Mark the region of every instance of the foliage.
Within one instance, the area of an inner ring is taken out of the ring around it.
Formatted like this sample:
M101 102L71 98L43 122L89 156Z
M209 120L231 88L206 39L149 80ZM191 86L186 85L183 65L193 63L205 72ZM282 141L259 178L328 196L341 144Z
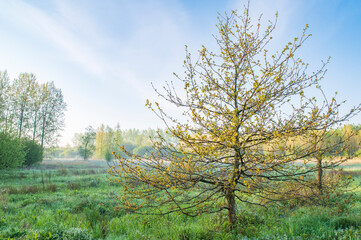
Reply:
M91 126L88 126L83 134L80 134L76 136L75 141L75 145L77 146L79 155L85 160L89 159L93 154L95 149L95 140L96 134L94 130Z
M118 123L114 129L108 126L101 125L96 132L95 149L96 147L96 157L100 159L105 159L108 161L114 158L110 155L113 155L112 152L120 153L124 158L125 156L119 149L121 145L124 145L129 152L135 151L138 155L142 156L148 152L150 152L145 149L150 149L152 144L152 139L157 135L156 130L150 129L145 130L133 129L126 129L122 130ZM164 132L161 133L166 137Z
M46 145L50 146L57 141L58 133L64 127L64 113L66 107L61 90L55 87L54 82L49 82L41 84L38 83L35 75L31 73L20 73L18 77L11 82L6 71L0 73L0 85L1 89L0 96L1 103L0 110L0 130L7 132L16 132L19 138L27 138L38 141L42 146Z
M25 150L24 152L24 145L15 136L9 133L3 132L0 131L0 169L9 168L13 168L22 166L25 160L26 152Z
M164 92L156 91L164 100L184 109L183 114L189 121L183 122L167 114L157 102L147 104L167 126L170 134L178 139L178 143L169 142L160 136L159 140L153 144L154 152L147 157L137 155L123 147L124 156L118 153L119 164L111 169L111 173L126 191L120 201L121 205L130 210L144 214L166 214L177 212L190 216L196 216L203 213L228 212L229 230L234 230L238 223L237 216L240 209L236 206L243 202L250 204L262 204L262 200L279 201L279 194L285 199L291 199L295 191L278 191L279 182L292 187L295 183L312 187L314 172L321 169L334 167L345 159L337 161L331 159L320 165L310 164L318 151L326 155L345 140L320 144L325 138L315 138L315 133L319 131L325 133L337 127L360 111L360 106L352 108L346 115L339 115L340 105L335 98L327 99L319 83L324 76L326 63L322 64L320 69L310 73L308 65L295 55L297 51L310 35L306 35L307 25L300 36L287 44L280 52L272 52L266 48L272 38L271 34L275 28L275 23L270 22L262 33L260 19L253 27L247 6L242 15L238 15L234 10L231 14L219 17L218 34L215 38L219 51L211 51L203 46L199 53L198 61L193 62L188 50L184 64L186 75L182 78L176 75L185 88L183 93L176 92L177 87L171 83L164 87ZM313 91L320 91L317 98L306 94ZM305 144L297 144L301 139Z
M114 159L114 157L112 153L113 152L107 151L106 151L105 155L105 159L108 163L109 162Z
M113 128L106 126L103 134L102 130L100 135L105 136L105 141L100 144L103 147L99 147L99 142L101 138L98 135L102 125L96 130L95 149L95 157L98 159L104 159L108 161L115 159L112 152L121 153L119 150L119 146L126 142L130 143L134 145L132 153L142 156L149 153L153 150L152 145L152 139L156 139L157 131L153 129L142 130L136 129L122 129L118 126ZM361 152L361 130L360 125L353 125L349 124L329 131L327 133L328 137L324 138L333 143L341 143L334 146L333 151L328 152L325 158L344 157L350 158L360 156ZM44 150L44 158L51 159L76 159L80 158L77 147L73 147L68 145L64 147L49 147ZM167 135L163 129L160 133L162 137L168 141L177 142L168 133ZM297 139L296 143L301 145L307 143L305 139ZM342 132L346 132L344 128L351 129L347 131L347 136L343 135ZM346 139L349 138L348 141L342 141L342 138Z
M69 145L64 146L66 147L51 147L44 149L44 158L51 159L75 159L79 157L78 150L76 147L72 147Z
M11 81L6 71L0 73L0 143L0 168L20 167L23 163L26 166L42 161L42 156L43 146L53 144L58 139L58 132L64 127L64 113L66 107L61 90L56 88L53 82L41 84L38 83L34 74L30 73L20 73L18 77Z
M24 163L22 164L25 166L29 166L42 162L43 158L43 149L41 145L36 142L35 141L26 139L22 139L22 143L24 146L24 151L26 152L25 159Z

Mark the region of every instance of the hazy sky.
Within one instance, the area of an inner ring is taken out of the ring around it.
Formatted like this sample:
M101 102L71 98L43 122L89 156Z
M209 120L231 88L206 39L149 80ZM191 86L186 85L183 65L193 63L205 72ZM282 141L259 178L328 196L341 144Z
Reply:
M133 128L164 127L155 116L144 105L146 99L158 100L152 88L151 83L160 88L166 81L174 79L172 73L183 73L182 65L185 56L184 45L188 45L191 51L195 53L202 45L216 47L211 34L216 34L217 12L221 13L235 9L242 9L245 0L115 0L86 0L82 1L64 0L0 0L0 71L7 70L11 78L15 78L20 72L31 72L35 74L39 82L54 81L56 86L62 89L68 108L66 115L66 125L60 145L71 143L74 133L83 131L87 125L97 128L101 123L113 126L118 123L124 128ZM256 17L263 12L263 19L274 19L275 12L279 11L279 17L272 47L278 48L300 34L306 23L310 25L309 32L313 35L304 45L298 55L311 64L311 68L316 70L321 65L321 61L331 56L327 74L322 84L330 97L337 90L339 99L347 99L346 108L358 104L361 100L361 0L251 0L251 15ZM352 120L353 123L361 124L361 115Z

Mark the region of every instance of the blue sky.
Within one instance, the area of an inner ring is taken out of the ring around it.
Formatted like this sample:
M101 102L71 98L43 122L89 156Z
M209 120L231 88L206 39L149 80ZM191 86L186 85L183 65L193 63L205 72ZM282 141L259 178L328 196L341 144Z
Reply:
M82 132L88 124L97 127L102 123L114 126L117 122L124 128L154 128L163 126L156 117L144 105L146 99L157 100L157 96L152 89L151 81L159 88L168 80L173 80L173 72L183 73L182 64L185 56L184 45L188 45L193 53L203 45L215 48L212 34L216 34L217 12L223 13L235 9L242 9L245 0L201 0L197 1L189 0L89 0L83 1L61 0L0 0L0 70L7 70L12 79L22 72L34 72L39 82L54 81L56 86L62 89L68 108L66 115L66 125L60 145L71 143L74 132ZM321 65L321 61L331 56L327 74L322 84L329 97L337 90L339 99L347 100L345 109L361 102L361 0L251 0L251 15L255 18L263 12L263 19L273 19L275 12L280 12L272 46L276 49L299 35L306 23L310 25L309 31L313 36L307 41L299 52L299 56L311 64L313 70ZM361 124L361 116L353 118L352 123ZM164 106L172 111L171 106Z

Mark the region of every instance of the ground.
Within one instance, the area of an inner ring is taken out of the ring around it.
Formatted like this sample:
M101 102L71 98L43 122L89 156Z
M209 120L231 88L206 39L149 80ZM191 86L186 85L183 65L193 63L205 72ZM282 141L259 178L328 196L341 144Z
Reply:
M341 196L331 196L330 202L338 204L312 206L311 204L291 205L280 207L271 207L267 209L239 204L239 220L242 224L234 233L228 233L226 214L204 215L196 218L192 218L176 214L164 216L149 216L137 215L118 207L117 197L122 196L122 190L119 185L108 182L106 170L110 167L103 161L44 161L41 165L28 169L0 170L0 239L174 239L361 239L361 191L359 187L361 180L361 160L355 160L344 165L344 174L350 174L355 179L349 192Z

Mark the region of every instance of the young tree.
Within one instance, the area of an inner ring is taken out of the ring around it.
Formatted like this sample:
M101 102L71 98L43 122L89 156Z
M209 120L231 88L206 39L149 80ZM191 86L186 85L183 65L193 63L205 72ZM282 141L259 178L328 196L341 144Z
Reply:
M106 138L105 155L105 160L109 162L110 161L114 159L114 157L112 153L114 151L117 149L116 138L114 130L111 127L107 126L105 130L106 132ZM120 134L118 137L121 137L121 131L117 133Z
M38 131L39 119L39 114L41 107L42 104L45 104L42 102L41 95L41 89L40 85L36 82L35 84L34 82L34 87L33 91L30 106L31 104L30 111L30 124L32 128L32 141L34 142L36 139Z
M6 70L2 72L0 72L0 130L6 132L6 133L11 132L13 125L13 114L10 114L12 109L12 106L10 105L11 99L11 87L9 77Z
M39 121L40 125L39 132L40 138L39 140L42 147L45 143L49 144L54 141L56 141L58 137L58 132L63 129L64 125L64 116L66 109L66 105L61 89L56 88L53 82L49 82L42 85L41 96L41 107L39 113Z
M78 152L81 157L85 160L89 159L93 154L94 153L95 145L95 141L96 133L92 126L89 126L85 129L85 133L77 135L75 141L75 143L78 147Z
M10 82L9 79L7 72L8 71L1 72L0 70L0 115L0 121L4 118L3 113L6 107L6 95L7 97Z
M12 90L13 100L11 104L13 105L13 113L15 116L19 139L25 134L28 129L29 124L29 120L31 116L31 100L35 91L36 87L36 78L34 74L25 73L21 73L18 78L15 79L12 86Z
M106 133L104 124L103 124L96 130L95 145L95 154L97 158L103 159L105 158L107 145L108 142L106 141L107 137L107 133Z
M146 103L166 125L170 134L179 140L177 144L166 141L161 137L154 145L154 152L147 158L132 154L124 150L128 157L117 156L119 164L110 170L124 188L124 195L120 200L123 205L137 212L153 214L168 214L174 212L180 212L190 216L227 210L230 231L237 225L238 201L253 204L262 204L262 199L271 200L280 198L274 196L281 193L285 199L292 196L295 192L279 189L280 182L290 187L294 183L306 183L313 180L310 176L317 171L317 166L308 165L316 151L328 152L333 146L324 147L321 143L316 149L307 144L294 144L299 139L309 139L315 131L334 128L360 111L360 107L352 108L348 114L341 116L337 113L340 105L334 98L328 101L321 92L317 98L306 95L309 89L320 89L319 81L324 77L326 62L315 72L308 71L308 65L294 55L308 37L306 33L307 25L300 37L287 44L280 52L271 53L266 48L276 24L272 23L262 32L260 20L253 26L247 8L242 16L234 12L219 17L218 34L215 39L219 47L219 51L213 52L203 46L199 53L198 60L193 63L188 50L184 64L186 72L184 79L176 75L184 87L184 93L179 94L173 84L168 84L162 92L156 90L159 95L169 102L184 109L183 115L189 118L184 123L167 114L158 103Z

